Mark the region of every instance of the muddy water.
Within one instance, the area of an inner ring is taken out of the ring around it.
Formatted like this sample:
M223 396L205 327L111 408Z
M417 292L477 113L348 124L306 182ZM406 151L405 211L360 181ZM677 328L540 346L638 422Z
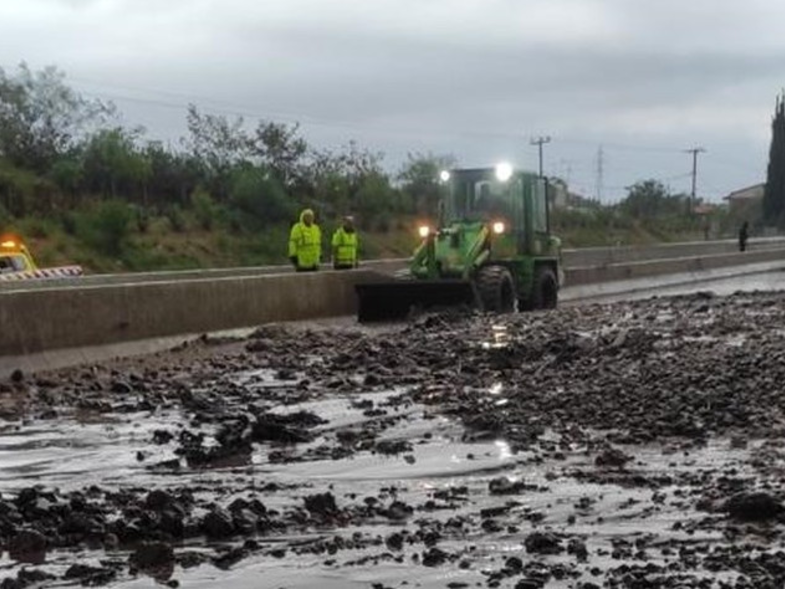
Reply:
M292 448L293 459L335 441L336 432L370 427L376 419L363 414L370 403L397 420L378 439L410 441L412 450L394 457L363 450L341 459L304 459L291 463L270 463L270 445L257 445L248 464L152 474L147 465L172 458L171 447L150 443L154 430L185 427L189 415L177 409L110 416L72 414L55 421L34 421L11 424L0 434L0 487L5 495L34 484L72 491L89 485L172 489L187 486L225 503L233 496L258 495L269 508L286 509L300 504L302 496L329 488L340 505L359 504L366 497L378 497L380 489L393 489L393 497L416 508L412 516L401 522L367 521L355 526L308 530L298 534L258 538L262 546L295 548L338 535L348 537L357 532L368 538L379 537L379 545L341 552L333 556L303 554L279 559L263 554L252 555L227 571L208 565L173 572L183 586L198 587L367 587L379 582L385 586L456 587L485 582L488 571L499 569L510 555L527 558L523 543L532 530L547 530L584 539L593 559L582 565L569 555L545 556L542 561L570 565L585 581L594 578L591 569L613 566L613 543L653 537L664 547L671 541L687 542L720 540L719 532L677 532L673 528L705 516L685 511L677 483L652 490L628 483L638 475L648 480L703 472L749 474L748 449L730 450L729 440L719 439L704 447L678 451L654 447L626 448L636 459L622 478L609 471L607 480L581 481L581 473L597 473L585 447L562 445L557 459L537 452L513 453L505 440L464 441L464 428L430 408L410 402L387 404L406 395L406 388L362 395L338 395L297 404L271 404L272 409L283 414L306 410L326 419L315 441ZM381 540L393 532L416 528L417 519L444 524L457 516L471 522L459 533L445 534L439 548L469 563L463 566L418 567L413 575L412 557L423 553L422 543L405 548L393 558ZM94 564L104 558L126 559L129 553L87 549L76 552L50 553L45 569L57 573L74 561ZM265 391L284 385L257 374L238 374L235 381L256 384L260 403L265 403ZM488 494L489 482L500 477L527 485L520 493L498 496ZM112 587L150 587L155 583L151 578L122 576ZM465 487L455 502L434 501L434 491ZM14 574L19 566L6 557L0 563L2 574ZM254 488L273 483L290 490L279 492L254 492ZM547 587L574 587L577 579L551 580ZM647 556L648 562L666 563L669 558L655 551ZM503 403L503 388L494 386L486 394ZM179 549L207 549L192 543ZM491 519L494 526L480 527Z
M505 318L432 316L404 327L359 331L269 328L235 345L211 344L166 355L0 385L0 533L6 546L0 557L0 589L78 584L80 579L62 580L76 563L114 570L102 583L111 587L151 587L161 582L186 587L495 587L576 589L623 588L780 589L785 579L783 543L785 483L785 403L782 396L785 295L747 295L723 299L705 296L575 309ZM156 569L157 581L136 570L138 537L128 533L130 527L146 541L174 542L174 568ZM32 529L50 533L49 551L33 560L11 548L16 539ZM47 519L63 511L100 514L101 532L81 532L72 540L64 530L81 522ZM180 527L162 524L168 500L182 508ZM24 568L54 574L57 579L19 583ZM231 513L229 534L206 522L221 512ZM730 510L737 496L753 504ZM250 529L235 518L254 516Z

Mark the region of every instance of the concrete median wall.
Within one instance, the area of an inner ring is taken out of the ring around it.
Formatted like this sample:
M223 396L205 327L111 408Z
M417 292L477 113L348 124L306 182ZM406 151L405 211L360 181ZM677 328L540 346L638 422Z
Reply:
M618 264L680 258L709 256L739 253L737 240L721 240L719 241L704 241L656 244L647 246L627 246L572 249L565 250L563 254L564 263L567 268L582 268L592 266L604 266ZM778 237L772 238L758 238L748 242L748 252L754 252L779 248L785 248L785 239Z
M692 273L708 270L737 266L742 267L746 265L763 262L785 261L785 248L760 249L743 253L737 251L733 253L684 257L592 266L567 268L565 277L567 286L573 286L660 276L669 274Z
M355 282L377 279L377 273L363 271L273 275L207 280L189 280L156 283L6 292L0 294L0 356L28 354L51 349L101 345L188 333L201 333L256 325L268 322L348 315L356 312Z
M399 267L399 262L391 262L388 267L382 264L373 269L344 272L325 271L311 274L294 273L220 277L92 286L79 285L55 288L0 291L0 357L20 357L41 352L91 346L101 346L188 334L194 334L248 327L269 322L323 318L355 314L356 308L355 283L389 279L389 273ZM756 251L588 266L567 269L567 286L575 286L681 273L699 273L704 270L785 260L785 249L762 249Z

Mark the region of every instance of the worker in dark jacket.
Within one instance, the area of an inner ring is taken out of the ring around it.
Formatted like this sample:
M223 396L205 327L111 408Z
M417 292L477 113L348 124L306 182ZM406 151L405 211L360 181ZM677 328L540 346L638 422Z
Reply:
M356 268L358 264L358 248L359 244L358 237L354 224L354 219L350 216L345 216L340 227L334 233L332 237L332 245L333 265L336 270Z
M319 269L321 254L321 230L315 222L314 210L306 209L301 213L299 222L291 228L289 243L289 259L298 271L315 271Z
M748 222L744 221L740 228L738 237L739 247L740 252L745 252L749 235L749 231Z

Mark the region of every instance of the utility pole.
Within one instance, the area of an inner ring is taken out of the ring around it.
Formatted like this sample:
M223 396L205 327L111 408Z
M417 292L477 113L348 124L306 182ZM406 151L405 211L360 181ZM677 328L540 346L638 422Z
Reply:
M696 147L691 149L685 150L685 153L692 153L692 172L691 193L689 211L690 215L694 215L696 196L697 170L697 155L706 151L704 147Z
M597 202L601 204L602 200L604 177L604 168L605 160L603 147L599 146L598 148L596 164L596 195Z
M543 178L543 145L548 143L552 140L549 136L533 138L530 141L530 145L538 145L539 157L539 176Z

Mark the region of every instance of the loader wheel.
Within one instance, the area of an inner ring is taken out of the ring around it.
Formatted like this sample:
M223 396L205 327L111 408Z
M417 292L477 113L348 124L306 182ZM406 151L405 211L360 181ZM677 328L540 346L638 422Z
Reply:
M556 308L558 297L558 282L553 269L547 266L541 266L536 269L534 279L531 306L534 309L551 309Z
M508 269L502 266L487 266L480 269L477 278L477 289L484 310L489 312L508 313L515 311L516 297L514 282Z

